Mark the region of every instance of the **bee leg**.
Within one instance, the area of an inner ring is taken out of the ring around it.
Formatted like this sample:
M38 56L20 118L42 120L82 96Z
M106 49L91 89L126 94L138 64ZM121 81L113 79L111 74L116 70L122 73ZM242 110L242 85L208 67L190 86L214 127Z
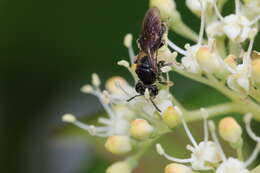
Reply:
M172 63L166 63L166 62L162 60L157 63L159 69L166 66L172 66Z
M150 99L150 100L153 105L158 112L162 112L161 111L151 98Z
M141 96L143 95L136 95L127 100L127 102L129 102L137 97Z

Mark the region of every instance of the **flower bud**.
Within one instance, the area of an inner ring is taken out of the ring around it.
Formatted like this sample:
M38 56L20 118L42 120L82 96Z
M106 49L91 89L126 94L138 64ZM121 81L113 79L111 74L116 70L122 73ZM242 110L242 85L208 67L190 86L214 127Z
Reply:
M93 73L92 76L92 84L97 87L99 87L101 82L100 83L100 79L99 76L95 73Z
M177 111L176 110L173 106L168 106L170 107L167 107L162 116L164 123L167 124L168 127L173 128L177 126L180 122L180 116L179 116Z
M129 33L125 35L124 39L124 43L125 47L129 48L130 46L131 48L133 37L131 33Z
M121 60L116 63L120 66L122 66L128 68L129 68L129 62L128 62L125 60Z
M71 114L64 114L62 117L62 121L66 122L71 123L75 122L76 120L75 116Z
M137 139L142 140L146 139L150 137L154 130L154 129L146 120L142 119L137 119L133 121L132 120L130 127L130 132L131 136Z
M150 7L156 7L160 10L161 16L161 17L163 20L167 20L172 17L173 14L176 7L175 2L174 0L150 0Z
M132 147L130 143L130 140L128 136L109 136L105 144L105 148L109 151L114 154L124 154L130 151L131 151Z
M260 84L260 58L256 58L258 59L253 59L252 62L252 77L254 81L258 84Z
M237 58L235 55L231 54L227 56L224 60L225 63L234 68L237 66L236 58Z
M88 85L84 85L81 89L82 92L85 93L89 93L93 92L93 87L92 86L87 84Z
M110 92L114 94L119 94L117 93L121 94L122 92L123 91L119 88L119 84L121 86L126 86L127 84L126 80L123 78L119 76L115 76L113 77L112 77L108 80L107 81L105 85L105 88Z
M220 68L220 65L218 61L216 56L219 56L215 54L209 49L209 47L204 46L199 48L196 54L196 58L199 64L204 71L211 73L217 72Z
M226 141L232 144L235 144L241 142L241 140L242 130L240 126L234 118L230 117L225 117L227 118L223 118L219 123L219 132L221 137Z
M125 161L120 161L122 162L117 162L111 165L107 168L106 173L131 173L132 171L132 169L129 164Z
M164 173L193 173L191 168L188 167L184 165L175 163L170 163L172 164L168 164L165 168L165 169Z

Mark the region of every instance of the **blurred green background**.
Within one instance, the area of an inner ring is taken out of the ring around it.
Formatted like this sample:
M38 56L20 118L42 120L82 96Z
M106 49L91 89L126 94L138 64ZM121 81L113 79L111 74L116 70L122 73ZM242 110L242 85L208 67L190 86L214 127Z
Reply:
M143 16L148 7L148 1L133 0L129 1L100 1L78 0L73 1L65 0L47 0L43 1L27 0L1 0L0 5L0 65L1 69L0 78L0 132L1 136L0 159L0 172L17 173L71 173L84 172L93 173L104 172L105 168L116 158L111 158L110 154L102 151L94 152L87 138L88 134L65 138L53 134L55 130L62 131L63 124L60 119L61 115L67 112L72 112L79 117L94 114L102 110L98 102L94 97L82 94L79 90L83 84L90 82L90 74L94 72L98 73L103 81L114 75L121 75L129 79L126 70L116 65L117 60L128 59L128 54L122 43L125 34L129 32L133 33L135 40L138 36ZM196 108L203 105L210 105L225 100L222 96L208 88L177 75L175 79L176 85L173 89L177 96L190 108ZM185 6L184 1L177 0L177 7L187 24L197 31L199 27L199 19L192 15ZM143 170L154 159L146 158L136 172L145 172L154 173L163 168L165 160L159 165L151 166L150 171ZM178 133L167 139L172 143L178 138L180 142L171 145L171 149L174 153L174 146L189 142ZM177 44L182 46L188 41L172 33L171 38ZM194 123L193 127L200 130L201 124ZM225 6L230 10L232 6L230 3ZM73 131L81 132L78 128ZM200 96L201 100L195 99ZM260 46L255 44L259 50ZM203 100L203 93L206 99ZM259 44L259 35L257 40Z

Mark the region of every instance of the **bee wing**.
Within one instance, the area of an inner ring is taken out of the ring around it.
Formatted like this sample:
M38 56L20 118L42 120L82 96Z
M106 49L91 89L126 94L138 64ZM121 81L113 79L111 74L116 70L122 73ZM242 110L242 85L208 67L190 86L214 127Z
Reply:
M143 50L144 50L147 54L149 49L150 50L154 51L155 47L158 45L161 40L162 23L161 22L160 12L158 8L152 8L148 10L144 18L142 26L142 30L140 38L138 41L141 48Z

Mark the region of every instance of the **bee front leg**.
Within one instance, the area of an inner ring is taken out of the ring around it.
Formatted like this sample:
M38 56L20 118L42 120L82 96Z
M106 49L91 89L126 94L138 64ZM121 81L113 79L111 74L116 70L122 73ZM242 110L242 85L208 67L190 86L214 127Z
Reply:
M162 60L157 63L159 69L166 66L172 66L172 63L166 63L166 62Z

